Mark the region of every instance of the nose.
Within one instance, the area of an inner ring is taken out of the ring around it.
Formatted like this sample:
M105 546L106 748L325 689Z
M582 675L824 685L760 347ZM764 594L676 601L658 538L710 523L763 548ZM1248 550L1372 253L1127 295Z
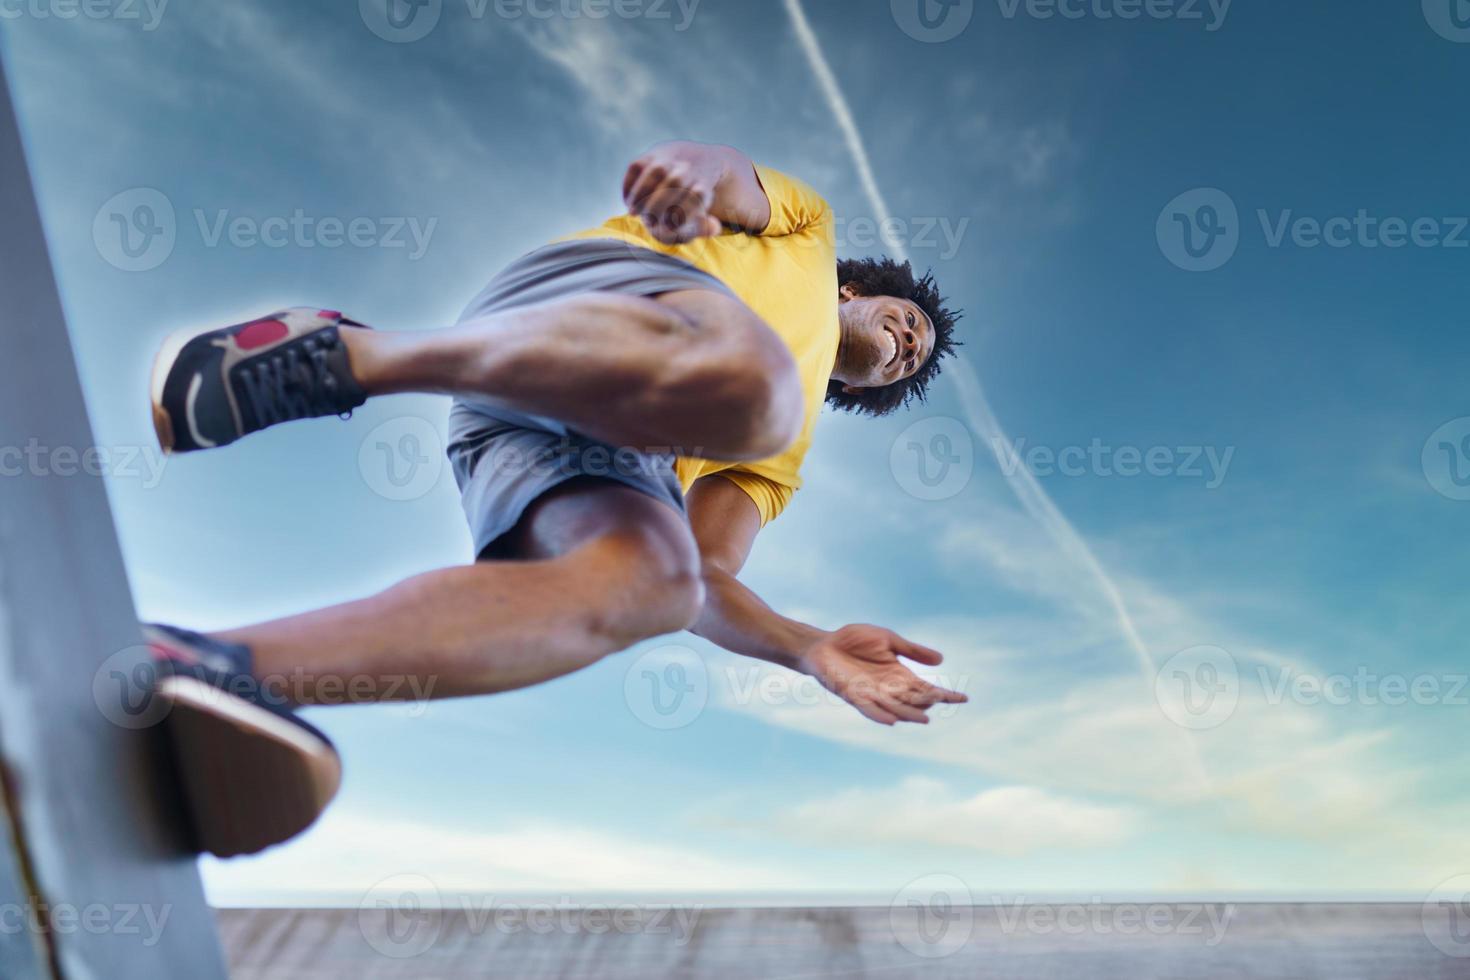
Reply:
M917 337L912 329L905 327L902 331L901 336L903 348L903 357L906 361L916 356L919 346Z

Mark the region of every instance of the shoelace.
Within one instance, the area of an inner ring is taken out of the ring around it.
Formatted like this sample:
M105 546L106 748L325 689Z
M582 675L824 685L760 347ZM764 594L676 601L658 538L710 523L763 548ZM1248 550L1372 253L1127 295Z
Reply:
M254 412L257 423L262 426L283 422L343 413L349 411L341 396L339 383L328 361L328 353L336 348L338 341L334 334L306 337L297 343L282 347L250 364L240 374L246 399Z

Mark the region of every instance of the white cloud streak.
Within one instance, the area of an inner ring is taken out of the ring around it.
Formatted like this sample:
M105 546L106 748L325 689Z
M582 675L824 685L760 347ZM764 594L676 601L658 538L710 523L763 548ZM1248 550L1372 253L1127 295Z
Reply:
M1009 484L1024 509L1036 520L1058 546L1088 573L1107 600L1121 631L1137 661L1138 667L1148 689L1152 688L1157 668L1122 594L1086 542L1026 467L1007 466L999 454L1002 447L1013 444L992 410L978 377L961 357L950 369L957 382L961 401L972 427L994 451ZM884 224L892 214L878 185L863 138L846 99L799 0L784 0L797 37L842 132L870 204ZM1210 784L1202 763L1187 734L1182 736L1194 773L1203 786ZM890 243L900 258L907 258L906 250L898 243Z

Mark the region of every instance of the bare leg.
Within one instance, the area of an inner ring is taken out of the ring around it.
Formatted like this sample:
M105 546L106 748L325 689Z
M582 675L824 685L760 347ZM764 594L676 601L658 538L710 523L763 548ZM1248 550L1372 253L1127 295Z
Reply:
M727 460L760 459L780 452L796 438L803 420L802 397L795 362L777 336L743 302L710 290L685 290L648 298L596 293L497 314L444 330L403 334L342 328L354 374L370 395L416 392L490 395L528 413L553 417L586 434L617 446L674 448L687 454Z
M702 604L697 551L687 525L671 508L634 490L609 482L580 480L554 490L535 505L517 530L517 550L529 560L482 563L421 575L370 598L222 634L221 639L252 647L257 678L295 702L310 704L454 697L493 693L530 686L576 671L643 639L688 628Z

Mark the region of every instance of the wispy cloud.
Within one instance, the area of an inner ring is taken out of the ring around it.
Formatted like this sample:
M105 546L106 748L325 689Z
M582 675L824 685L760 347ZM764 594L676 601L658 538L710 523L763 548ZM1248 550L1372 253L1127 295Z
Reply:
M816 884L787 869L763 866L750 860L730 861L683 848L570 823L525 825L481 832L433 823L379 816L339 808L332 811L291 849L224 864L206 859L203 868L211 904L226 906L257 903L260 896L291 890L341 901L365 895L391 874L422 876L443 896L481 894L489 887L501 892L625 892L631 889L668 892L751 891L812 887Z
M1000 447L1013 444L993 412L977 375L961 356L951 368L966 415L975 431L995 452L1010 485L1025 510L1046 530L1054 542L1088 574L1105 598L1128 645L1136 659L1145 685L1152 686L1156 666L1120 590L1083 538L1026 467L1009 467L999 457ZM807 19L800 0L785 0L797 37L832 108L876 215L885 220L891 213L878 186L866 148L847 101ZM1197 779L1206 784L1208 780L1202 763L1186 738L1181 742ZM895 250L902 257L906 257L901 246Z
M650 125L650 103L658 90L657 78L650 68L649 52L639 54L629 50L627 36L619 36L607 22L583 18L528 23L519 30L529 48L539 56L562 70L578 88L587 120L607 132L620 133L629 129L642 130Z
M1026 786L999 787L962 797L936 778L913 777L891 787L853 789L794 807L782 822L790 834L817 833L856 844L932 845L1016 857L1039 851L1083 849L1115 846L1138 830L1138 813L1127 808L1093 804Z

